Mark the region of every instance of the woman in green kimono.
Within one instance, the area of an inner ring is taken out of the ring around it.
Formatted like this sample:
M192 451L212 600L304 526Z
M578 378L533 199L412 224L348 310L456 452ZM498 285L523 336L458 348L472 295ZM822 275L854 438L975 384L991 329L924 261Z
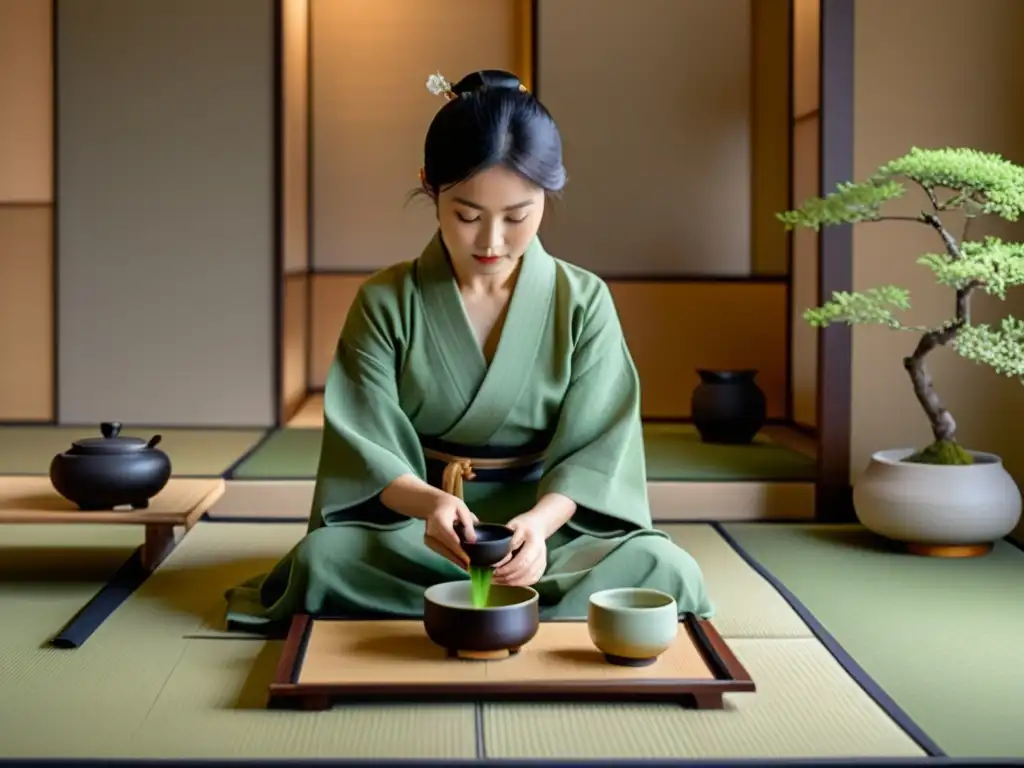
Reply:
M422 616L424 589L436 583L469 578L454 526L461 522L470 541L475 521L504 523L515 531L513 552L493 573L493 583L532 586L539 592L542 617L585 617L591 592L612 587L650 587L674 595L680 610L708 618L714 614L702 573L694 559L653 526L648 501L638 379L607 285L594 274L547 254L537 236L547 195L561 192L566 180L558 128L545 107L508 72L486 71L469 75L452 87L438 74L426 82L432 92L447 98L428 129L420 183L435 205L439 228L418 258L377 272L362 286L347 316L326 381L323 438L308 533L273 570L228 592L228 624L249 629L286 624L293 614Z

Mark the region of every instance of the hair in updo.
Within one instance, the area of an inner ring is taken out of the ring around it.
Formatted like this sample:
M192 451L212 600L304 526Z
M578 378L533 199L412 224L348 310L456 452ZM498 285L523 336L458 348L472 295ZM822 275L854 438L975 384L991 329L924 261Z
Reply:
M441 190L461 182L480 171L496 165L507 167L551 194L558 194L566 183L566 172L562 162L562 145L560 133L552 116L536 97L521 88L519 80L511 73L499 70L485 70L472 73L451 86L452 96L432 120L425 138L423 176L424 186L435 195Z

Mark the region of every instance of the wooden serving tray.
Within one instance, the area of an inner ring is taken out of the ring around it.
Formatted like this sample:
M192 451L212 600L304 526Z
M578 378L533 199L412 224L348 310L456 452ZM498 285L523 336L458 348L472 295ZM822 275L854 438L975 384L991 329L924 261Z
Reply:
M446 650L434 644L427 636L421 620L370 620L319 618L298 614L293 620L269 693L269 706L323 710L338 702L454 700L472 701L499 700L626 701L669 702L704 709L722 708L724 693L755 692L755 683L711 623L689 615L683 616L676 643L647 668L610 665L590 641L586 620L543 621L536 636L514 656L496 661L469 661L450 658Z

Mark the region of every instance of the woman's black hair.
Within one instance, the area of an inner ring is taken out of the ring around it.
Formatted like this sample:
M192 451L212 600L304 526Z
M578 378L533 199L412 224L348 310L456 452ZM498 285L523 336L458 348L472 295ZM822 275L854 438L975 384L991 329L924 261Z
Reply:
M519 79L511 73L500 70L483 70L468 75L450 88L457 95L440 108L430 125L425 138L423 180L425 188L435 195L441 190L463 181L479 171L497 165L505 166L551 194L561 192L566 182L566 172L562 162L562 145L560 133L552 116L536 97L521 88Z

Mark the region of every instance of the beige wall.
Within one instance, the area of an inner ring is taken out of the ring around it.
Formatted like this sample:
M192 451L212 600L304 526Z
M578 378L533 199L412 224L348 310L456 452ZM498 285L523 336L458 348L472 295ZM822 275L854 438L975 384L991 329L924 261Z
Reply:
M432 208L420 201L405 205L409 192L418 184L424 133L442 101L425 90L426 77L438 70L453 80L472 70L491 68L518 69L518 0L372 0L311 0L313 156L313 252L314 268L366 272L419 255L436 224Z
M280 288L274 260L273 0L62 0L58 4L58 75L59 419L65 423L87 424L113 418L132 424L262 426L275 421L274 292Z
M787 132L788 24L786 0L761 0L757 28L752 28L752 0L649 0L638 6L616 0L541 0L538 12L537 91L562 126L570 184L564 201L551 209L542 233L551 252L604 274L784 274L787 267L786 242L772 215L786 206L788 182ZM527 76L522 47L525 0L436 0L429 4L398 0L369 4L349 0L310 0L312 24L314 160L314 268L365 272L418 254L435 223L431 208L420 201L404 205L421 163L423 133L439 105L422 87L427 75L438 69L453 79L476 68L503 67ZM357 87L353 73L363 73L372 87Z
M819 160L820 140L819 88L820 80L820 0L793 0L793 36L794 40L792 124L793 138L792 178L794 205L821 193ZM818 278L818 234L802 227L792 232L792 265L791 280L792 344L791 367L793 421L807 427L815 427L817 423L817 361L818 333L802 319L803 312L819 303Z
M963 0L859 0L856 4L855 141L855 175L862 179L883 162L917 147L968 146L1001 154L1018 163L1024 163L1024 112L1019 99L1024 90L1024 50L1019 41L1024 24L1024 4L1017 0L986 0L976 3ZM852 473L855 478L876 449L925 444L930 438L927 422L912 393L900 360L914 347L914 336L860 327L854 331ZM1019 429L1024 420L1024 389L1018 380L1007 379L943 350L930 359L935 384L959 424L960 441L970 447L1001 453L1020 484L1024 484L1024 448ZM933 323L949 317L953 305L950 290L936 286L929 270L914 263L918 253L939 247L934 234L921 225L896 222L854 228L854 283L858 290L889 283L909 288L914 308L906 322ZM1009 302L981 301L976 304L975 322L994 321L1005 313L1024 316L1024 291L1017 289ZM1024 240L1024 226L1020 224L994 229L1005 237ZM913 193L895 212L914 213L924 203Z
M683 282L627 282L609 281L625 335L642 380L644 417L653 418L689 418L691 393L698 383L696 368L755 368L759 370L758 382L765 391L770 418L784 418L786 401L785 326L786 285L776 282L705 283ZM311 276L311 386L322 389L345 316L364 277L354 275L320 274ZM743 318L750 313L761 319L753 324Z
M51 3L39 0L0 0L0 203L36 203L49 204L52 200L52 44Z
M789 112L791 51L790 28L791 23L790 0L751 0L752 79L751 150L751 271L758 275L786 275L789 270L789 243L786 231L779 224L776 213L789 207L789 181L791 173L790 139L791 121Z
M0 0L0 421L31 421L52 419L53 400L52 178L52 65L51 4L42 0Z
M309 319L308 284L309 276L305 273L294 273L284 276L281 329L282 336L281 353L281 369L282 385L279 412L281 423L285 423L298 411L306 397L309 389L308 367L309 353Z
M308 123L309 31L308 26L309 0L282 0L282 52L283 176L282 183L284 246L283 266L286 273L305 272L309 266L307 235L308 213Z
M285 274L281 287L281 342L280 349L281 401L278 405L281 422L285 423L300 407L308 389L308 327L307 272L309 267L308 228L308 154L309 0L285 0L282 4L282 113L283 117L282 166L283 267Z
M553 113L563 132L565 160L570 179L565 198L546 218L541 232L550 252L605 275L747 275L751 273L751 0L645 0L631 3L620 0L540 0L538 15L538 94Z

